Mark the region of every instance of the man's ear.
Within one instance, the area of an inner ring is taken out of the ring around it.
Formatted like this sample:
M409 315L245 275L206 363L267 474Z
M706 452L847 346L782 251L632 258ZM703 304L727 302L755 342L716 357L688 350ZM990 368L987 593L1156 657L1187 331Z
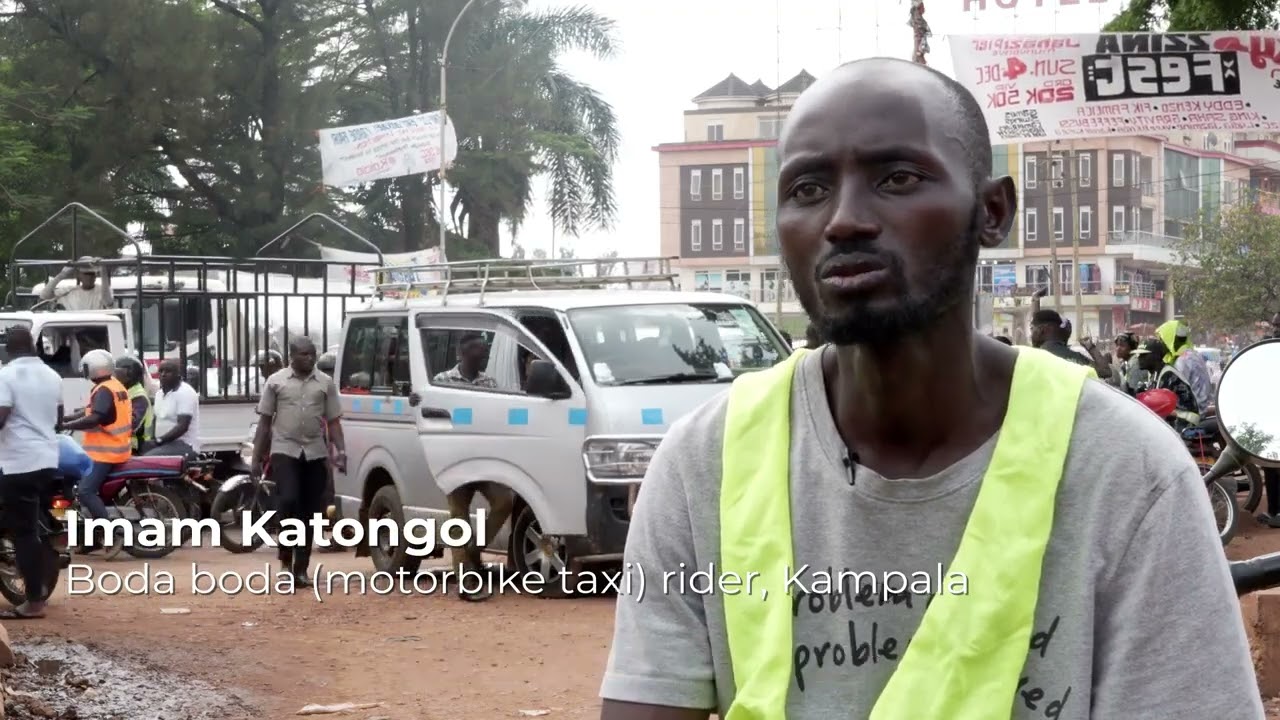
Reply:
M980 199L984 208L984 222L980 232L980 242L983 247L992 248L999 246L1008 236L1017 213L1016 187L1011 177L1005 176L986 181L981 189Z

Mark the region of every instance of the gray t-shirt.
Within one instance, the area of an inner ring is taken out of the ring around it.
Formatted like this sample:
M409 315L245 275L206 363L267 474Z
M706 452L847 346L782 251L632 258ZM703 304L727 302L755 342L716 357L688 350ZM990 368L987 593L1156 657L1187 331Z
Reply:
M1176 435L1142 406L1102 382L1086 382L1056 506L1054 531L1045 557L1033 639L1013 710L1013 720L1044 718L1264 719L1239 607L1205 491L1194 464ZM718 562L720 466L727 393L674 424L654 456L640 492L628 536L624 559L645 574L643 597L636 577L618 600L615 634L601 696L615 700L666 706L727 709L735 693L720 596L676 591L679 579ZM873 573L934 573L954 557L996 438L946 470L928 478L889 480L859 465L853 487L843 461L846 451L827 405L818 352L801 360L794 380L791 482L795 566ZM921 619L927 597L904 595L884 600L865 585L861 593L804 597L794 593L792 676L787 715L790 720L867 717ZM816 577L807 573L800 584L811 589ZM675 573L665 592L663 573Z

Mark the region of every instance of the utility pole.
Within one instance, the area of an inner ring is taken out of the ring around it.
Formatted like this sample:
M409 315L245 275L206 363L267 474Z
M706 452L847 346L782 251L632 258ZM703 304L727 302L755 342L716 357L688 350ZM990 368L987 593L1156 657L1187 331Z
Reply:
M1065 168L1058 178L1054 178L1054 149L1051 145L1047 151L1049 181L1047 191L1050 232L1049 238L1050 248L1050 258L1049 279L1051 291L1054 297L1054 310L1061 312L1061 299L1058 264L1057 241L1053 220L1055 207L1054 183L1062 179L1065 174ZM1065 225L1065 211L1064 213L1064 227Z
M447 262L446 248L447 240L445 217L446 213L445 194L446 158L447 97L447 72L449 47L454 33L461 19L477 0L468 0L453 21L445 38L440 59L440 138L439 157L440 165L438 173L440 182L438 215L439 229L439 262L443 263Z
M1072 247L1072 270L1075 310L1075 330L1077 334L1083 331L1083 318L1080 264L1080 230L1079 223L1080 215L1078 203L1079 174L1078 152L1076 148L1076 138L1071 138L1070 159L1071 206L1070 210L1073 214L1072 224L1073 228Z

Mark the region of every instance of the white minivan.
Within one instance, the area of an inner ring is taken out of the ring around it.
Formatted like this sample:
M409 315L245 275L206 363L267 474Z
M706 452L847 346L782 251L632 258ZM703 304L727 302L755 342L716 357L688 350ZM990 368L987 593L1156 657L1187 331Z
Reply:
M673 422L727 388L736 375L773 366L792 352L777 330L755 307L738 296L702 292L565 288L545 291L494 291L378 302L348 314L335 372L343 407L349 469L335 476L337 513L351 518L448 518L445 494L469 483L491 481L512 489L517 497L510 530L490 543L519 570L540 572L553 588L557 571L620 561L636 491L655 447ZM386 546L366 548L378 570L416 569L421 559ZM485 378L478 385L449 379L464 344L472 355L465 376L479 363Z

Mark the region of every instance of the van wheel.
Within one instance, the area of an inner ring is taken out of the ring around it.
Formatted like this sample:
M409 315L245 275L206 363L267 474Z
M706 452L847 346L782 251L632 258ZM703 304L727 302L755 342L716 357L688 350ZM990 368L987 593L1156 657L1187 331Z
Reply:
M518 573L538 575L541 579L539 596L545 598L567 598L572 594L565 591L567 587L572 587L572 578L561 579L568 571L569 555L563 539L543 534L533 509L528 505L523 503L512 525L510 540L509 555Z
M379 544L370 544L370 556L377 571L391 573L402 571L415 576L418 571L423 558L407 553L408 545L402 542L398 547L391 547L385 534L381 534ZM401 501L394 485L385 485L377 490L370 503L368 511L368 517L370 521L387 518L392 519L401 529L401 537L403 541L403 529L406 523Z

